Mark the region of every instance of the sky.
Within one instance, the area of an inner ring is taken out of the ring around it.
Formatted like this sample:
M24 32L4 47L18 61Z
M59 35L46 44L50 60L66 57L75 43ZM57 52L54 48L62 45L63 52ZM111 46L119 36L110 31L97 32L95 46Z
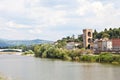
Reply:
M39 39L50 40L54 41L62 38L67 36L76 35L82 34L82 30L85 29L96 29L97 31L101 31L105 29L105 28L109 29L110 28L116 28L120 27L120 4L119 6L120 0L0 0L0 38L5 39L20 40L24 40Z

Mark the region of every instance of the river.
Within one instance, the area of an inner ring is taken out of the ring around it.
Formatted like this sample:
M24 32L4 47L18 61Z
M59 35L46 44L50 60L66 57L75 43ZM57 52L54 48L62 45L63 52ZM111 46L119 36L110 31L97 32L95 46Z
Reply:
M11 80L120 80L120 66L107 64L91 63L84 63L70 62L58 60L47 59L43 59L32 57L23 56L15 55L0 55L0 73L4 74L6 76Z

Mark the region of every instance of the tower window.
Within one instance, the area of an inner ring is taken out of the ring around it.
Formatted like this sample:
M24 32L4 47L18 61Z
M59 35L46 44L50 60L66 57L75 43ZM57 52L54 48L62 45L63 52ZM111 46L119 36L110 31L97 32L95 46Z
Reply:
M88 32L88 36L91 37L91 32Z
M88 42L91 43L92 41L92 39L90 38L88 38Z

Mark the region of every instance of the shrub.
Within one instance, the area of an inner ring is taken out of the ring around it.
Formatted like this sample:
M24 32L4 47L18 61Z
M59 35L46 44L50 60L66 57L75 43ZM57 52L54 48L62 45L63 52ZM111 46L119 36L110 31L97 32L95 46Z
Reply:
M100 62L104 62L111 63L113 61L113 57L111 53L101 53L99 56L99 60Z
M45 50L44 52L43 52L41 57L43 58L47 58L47 54Z
M66 60L73 61L79 61L94 62L99 62L103 63L101 62L110 63L117 64L119 63L120 65L120 55L114 55L111 53L105 53L105 52L98 55L89 55L93 52L92 51L83 49L67 50L62 48L59 48L53 45L48 44L44 44L42 45L38 45L34 47L34 52L31 50L25 52L24 54L34 54L35 51L35 55L36 57L49 58L53 58Z
M71 61L73 59L67 55L64 55L63 58L63 60L66 60Z
M120 55L114 55L113 57L113 61L116 62L120 63Z
M81 61L90 61L90 59L89 55L82 55L80 58Z
M29 54L33 54L35 53L31 50L27 51L26 51L22 54L25 55Z
M73 57L73 61L80 61L80 60L79 56L75 56L77 57Z
M98 60L98 56L88 55L82 55L80 58L81 61L94 62L96 62Z

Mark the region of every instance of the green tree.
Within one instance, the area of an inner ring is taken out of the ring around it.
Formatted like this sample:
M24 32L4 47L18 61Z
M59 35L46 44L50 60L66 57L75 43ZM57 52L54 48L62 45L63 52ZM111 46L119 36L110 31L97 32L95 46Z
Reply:
M95 28L93 35L94 40L95 39L98 33Z
M105 27L104 32L107 32L107 29Z
M83 42L83 36L82 35L78 35L78 40L79 42Z
M109 31L113 30L111 29L113 28L109 28Z
M64 40L58 40L56 46L56 47L60 48L64 48L66 44L66 41Z
M109 34L105 33L103 33L102 38L109 38L111 36Z

